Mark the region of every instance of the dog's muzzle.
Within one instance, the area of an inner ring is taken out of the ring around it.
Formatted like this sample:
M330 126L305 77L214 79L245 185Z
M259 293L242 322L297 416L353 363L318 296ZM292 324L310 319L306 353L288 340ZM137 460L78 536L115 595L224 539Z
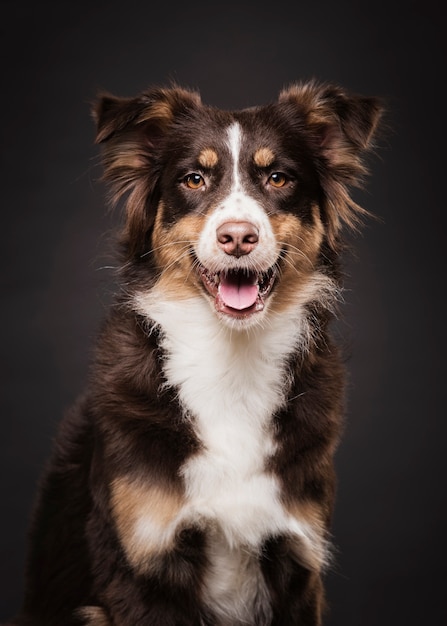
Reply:
M214 272L210 272L203 265L199 265L199 273L206 290L215 298L215 306L217 311L237 318L244 317L262 311L265 305L265 299L270 292L274 284L277 273L276 268L271 268L265 272L257 273L245 269Z
M272 289L277 275L277 269L272 267L265 271L260 272L249 269L246 257L255 250L259 242L259 231L251 222L233 221L222 224L216 231L216 238L218 246L225 254L237 259L244 257L244 267L223 268L217 271L211 271L202 264L198 263L198 271L201 279L207 291L215 299L215 307L217 311L235 318L244 318L263 310L265 305L265 299Z

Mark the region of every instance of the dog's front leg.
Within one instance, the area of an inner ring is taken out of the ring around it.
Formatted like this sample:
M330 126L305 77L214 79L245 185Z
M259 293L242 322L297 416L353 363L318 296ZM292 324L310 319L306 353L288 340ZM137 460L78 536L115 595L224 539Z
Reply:
M164 553L154 549L151 553L147 548L139 552L136 544L134 554L129 554L129 546L123 547L112 526L99 526L97 517L90 525L90 534L93 540L92 549L94 559L95 597L109 617L111 626L212 626L213 622L207 617L201 606L200 596L202 575L204 568L204 537L200 530L186 529L176 534L173 544ZM87 622L88 626L109 626L109 622L99 621Z
M299 562L296 549L289 537L277 537L268 541L264 547L261 565L271 594L273 618L270 626L321 626L324 607L324 592L320 573Z

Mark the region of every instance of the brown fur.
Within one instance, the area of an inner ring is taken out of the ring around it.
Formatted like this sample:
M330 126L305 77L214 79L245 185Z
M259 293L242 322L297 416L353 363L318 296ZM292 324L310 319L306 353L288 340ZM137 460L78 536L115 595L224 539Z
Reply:
M339 350L331 339L330 326L341 287L342 226L357 227L366 213L349 195L350 186L360 184L367 171L363 154L370 149L382 109L379 100L349 94L339 87L312 82L283 89L276 103L231 113L202 105L198 93L176 87L150 89L134 99L101 95L93 111L112 203L123 205L125 217L120 246L122 288L98 338L89 384L83 396L61 422L50 461L42 479L31 529L26 592L22 609L12 626L243 626L321 626L325 609L324 580L336 486L333 458L342 430L344 405L344 364ZM219 489L205 491L205 502L196 494L215 470L227 498L232 494L231 471L244 466L226 443L203 434L204 424L222 414L221 397L231 407L219 425L227 437L241 443L227 423L238 424L250 434L245 452L252 465L244 476L235 477L235 489L250 496L232 515L219 505ZM196 415L171 370L192 381L192 388L209 393L207 378L219 375L203 367L208 363L231 363L219 381L219 390ZM237 309L222 298L222 284L232 273L258 281L256 304ZM242 129L239 165L244 193L233 191L228 129L233 123ZM174 363L175 350L189 346L189 332L196 333L198 356L190 353L201 381ZM187 317L192 302L198 308L194 328L169 330L168 310ZM275 406L269 416L256 406L257 394ZM277 389L270 380L249 379L253 372L278 376ZM202 328L219 330L205 346L201 338ZM239 244L232 249L231 233L242 232ZM232 220L220 224L217 217L226 209ZM276 245L272 268L262 265ZM202 248L213 250L204 268ZM256 206L253 224L245 204ZM246 397L253 402L253 416L247 413ZM223 231L209 231L214 218ZM215 582L220 573L227 596ZM234 208L224 209L229 198L236 198ZM287 335L296 322L299 335ZM276 353L278 343L293 341ZM203 232L211 232L210 240L203 240Z

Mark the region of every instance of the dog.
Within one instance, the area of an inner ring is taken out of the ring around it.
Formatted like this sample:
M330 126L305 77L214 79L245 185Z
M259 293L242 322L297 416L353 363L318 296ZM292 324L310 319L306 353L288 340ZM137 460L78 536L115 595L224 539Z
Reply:
M336 85L311 80L284 87L275 102L232 112L203 104L197 91L176 85L150 88L132 99L101 92L93 106L105 181L110 185L111 202L123 207L124 216L118 244L120 289L99 334L86 391L60 423L51 457L42 478L31 524L23 607L11 624L23 626L320 626L326 611L324 577L331 562L331 526L336 486L333 456L342 433L345 404L345 363L341 349L331 337L331 320L337 315L343 287L344 230L359 227L368 211L354 202L350 189L361 185L367 172L366 155L374 149L383 109L382 99L351 93Z

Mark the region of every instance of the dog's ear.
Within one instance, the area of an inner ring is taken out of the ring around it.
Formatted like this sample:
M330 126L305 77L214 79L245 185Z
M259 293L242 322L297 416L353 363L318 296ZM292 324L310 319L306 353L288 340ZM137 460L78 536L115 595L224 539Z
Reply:
M109 94L100 94L92 109L92 114L97 126L96 142L102 145L103 178L111 185L111 203L115 204L126 195L126 225L125 238L131 254L138 253L154 220L155 208L150 206L159 173L157 157L158 150L164 138L177 117L201 106L198 93L175 87L171 88L154 88L134 98L119 98Z
M374 148L374 140L384 108L380 99L347 93L339 87L311 82L293 85L280 93L279 102L294 109L292 113L302 121L301 126L317 159L323 188L325 193L324 214L326 220L329 244L335 247L342 222L353 228L358 226L362 216L368 213L351 198L349 191L350 186L361 186L367 171L364 159L367 152Z

